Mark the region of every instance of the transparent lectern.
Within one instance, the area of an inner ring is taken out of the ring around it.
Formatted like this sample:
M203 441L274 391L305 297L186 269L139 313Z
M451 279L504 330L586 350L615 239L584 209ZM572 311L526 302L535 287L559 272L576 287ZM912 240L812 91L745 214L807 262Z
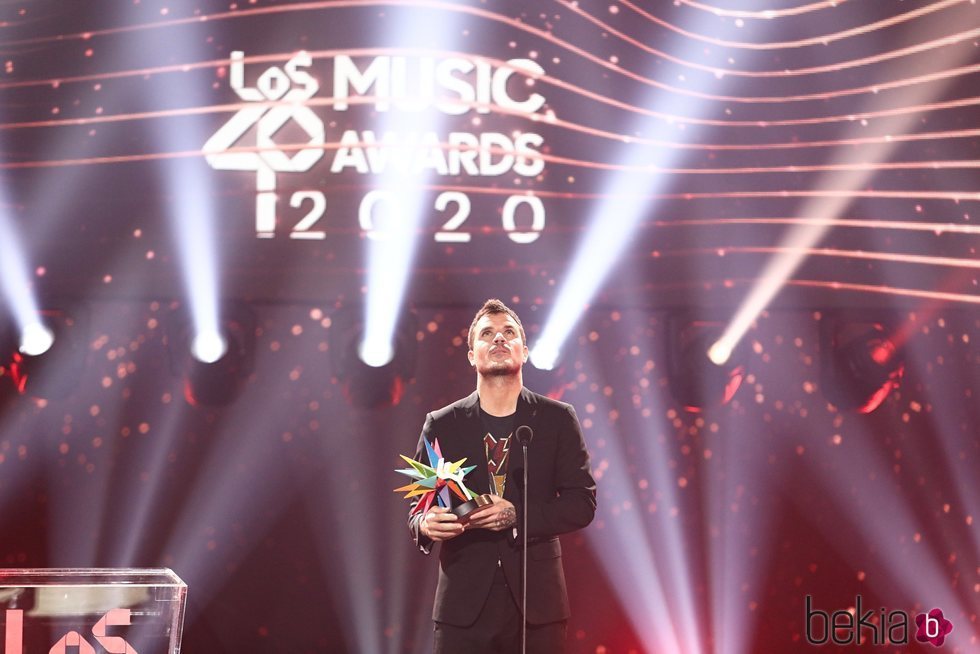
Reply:
M168 569L0 569L0 636L4 645L3 654L177 654L180 650L187 586L175 573Z

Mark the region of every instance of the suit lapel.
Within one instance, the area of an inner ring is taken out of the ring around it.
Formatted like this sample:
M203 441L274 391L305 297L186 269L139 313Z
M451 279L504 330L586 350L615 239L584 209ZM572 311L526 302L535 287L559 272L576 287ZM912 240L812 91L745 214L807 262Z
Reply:
M508 467L508 481L505 492L505 498L516 504L520 497L520 491L525 463L523 455L523 449L514 437L511 442L510 451L510 463ZM537 399L533 393L526 388L523 388L520 395L514 423L514 430L521 426L526 425L536 432L537 429L537 418L538 408Z

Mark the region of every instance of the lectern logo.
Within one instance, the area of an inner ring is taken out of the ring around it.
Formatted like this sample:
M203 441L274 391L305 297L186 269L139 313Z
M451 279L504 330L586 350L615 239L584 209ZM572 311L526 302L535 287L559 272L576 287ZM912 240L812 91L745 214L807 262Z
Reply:
M106 627L131 625L131 613L129 609L116 608L109 611L92 626L91 632L94 639L108 654L139 654L123 637L106 635ZM24 611L19 609L8 609L5 613L5 654L23 654L24 632ZM79 654L96 654L96 649L79 631L72 630L62 636L49 650L49 654L67 654L70 648Z
M306 172L322 158L325 139L324 122L302 103L312 97L319 89L319 82L306 71L312 64L311 56L303 50L294 56L281 68L272 65L260 75L254 88L244 85L244 52L236 51L231 54L230 86L242 100L250 104L242 108L205 143L202 149L210 166L220 170L255 171L257 179L256 230L259 237L272 237L275 231L276 209L276 174L284 172ZM290 121L295 122L309 137L307 143L292 153L285 152L274 142L274 135ZM256 151L229 151L255 126Z

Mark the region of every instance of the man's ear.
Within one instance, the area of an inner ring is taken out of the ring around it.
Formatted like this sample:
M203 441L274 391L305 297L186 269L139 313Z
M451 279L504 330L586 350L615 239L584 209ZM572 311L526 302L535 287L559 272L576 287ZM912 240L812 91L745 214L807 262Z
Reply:
M528 360L529 356L529 349L527 345L523 346L523 361L525 364Z
M473 351L474 350L468 350L467 357L469 362L471 366L475 366L475 355Z

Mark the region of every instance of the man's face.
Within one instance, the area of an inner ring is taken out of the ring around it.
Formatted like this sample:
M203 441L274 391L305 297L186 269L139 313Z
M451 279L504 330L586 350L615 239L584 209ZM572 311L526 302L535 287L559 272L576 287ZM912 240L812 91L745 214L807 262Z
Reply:
M468 359L476 369L478 374L484 376L509 375L517 374L528 357L528 349L522 339L520 329L516 322L506 313L495 313L482 316L475 327L473 348L468 353Z

